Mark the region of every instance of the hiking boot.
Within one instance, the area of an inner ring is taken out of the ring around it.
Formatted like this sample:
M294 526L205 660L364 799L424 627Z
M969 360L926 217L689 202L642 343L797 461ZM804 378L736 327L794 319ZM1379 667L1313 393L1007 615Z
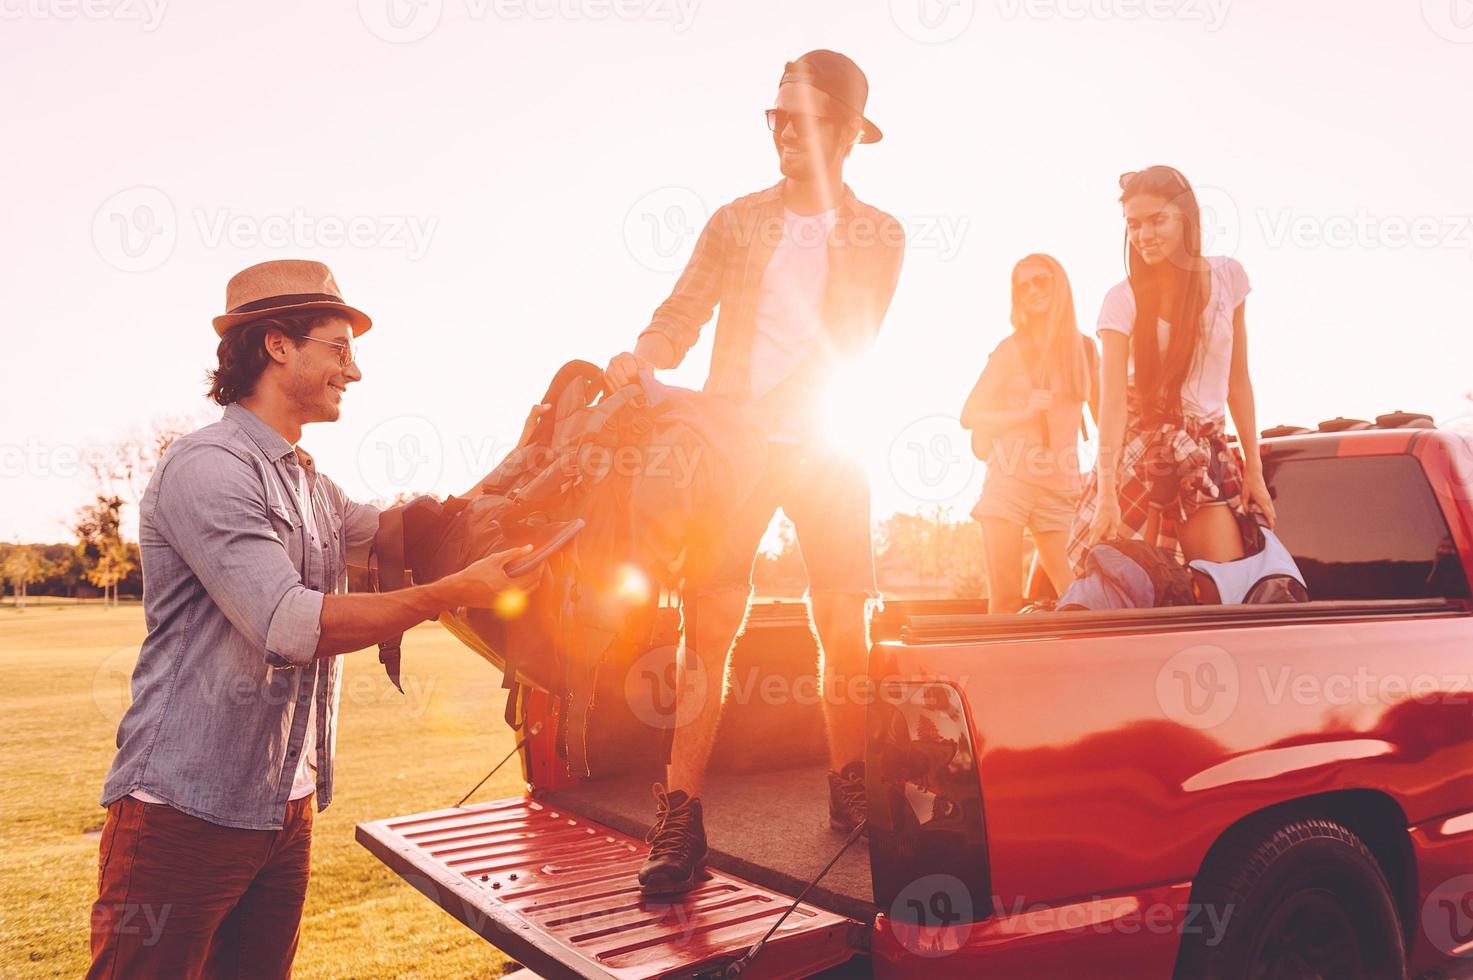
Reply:
M847 764L840 772L828 771L830 795L829 805L830 825L832 829L849 832L867 820L867 800L865 786L865 766L863 760Z
M653 787L653 794L657 802L657 818L646 839L651 845L650 853L638 875L642 893L654 895L683 893L696 886L703 877L702 870L708 852L700 800L678 790L669 792L657 782Z

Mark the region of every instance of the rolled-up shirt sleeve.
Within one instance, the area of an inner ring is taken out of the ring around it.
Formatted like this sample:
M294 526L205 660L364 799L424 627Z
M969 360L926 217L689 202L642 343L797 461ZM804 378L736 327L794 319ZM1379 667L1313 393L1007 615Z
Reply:
M161 469L155 519L162 536L188 566L232 625L275 666L311 664L318 644L323 593L306 588L271 520L264 475L253 462L222 445L207 443L180 444Z

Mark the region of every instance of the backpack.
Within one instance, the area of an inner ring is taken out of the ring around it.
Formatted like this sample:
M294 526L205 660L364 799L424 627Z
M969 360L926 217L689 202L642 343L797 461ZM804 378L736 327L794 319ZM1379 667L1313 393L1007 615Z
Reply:
M1086 553L1084 574L1069 585L1054 608L1059 611L1086 609L1097 610L1197 605L1191 571L1170 552L1140 540L1119 538L1101 542Z
M509 725L523 727L517 708L528 688L556 698L565 741L559 746L572 773L589 775L586 735L600 668L610 661L626 665L650 649L661 595L678 592L684 575L686 538L697 522L721 522L749 494L762 470L766 442L735 404L721 397L662 385L646 373L637 383L606 393L602 371L587 361L572 361L557 372L540 403L552 405L523 444L512 451L464 497L421 497L382 513L374 548L377 569L370 582L380 591L435 581L495 552L541 539L575 519L585 522L581 532L542 565L536 585L524 600L500 609L456 608L436 617L453 635L503 672ZM380 644L380 660L398 687L401 637Z
M1042 357L1031 339L1021 332L1014 335L1020 347L1025 348L1020 354L1029 375L1030 383L1034 389L1049 388L1047 381L1038 374L1037 369ZM995 433L982 429L971 429L970 434L971 450L977 459L984 462L988 461L999 439ZM1098 357L1092 344L1085 338L1084 345L1091 372L1098 373ZM1084 408L1080 416L1080 437L1087 442L1090 437ZM1042 425L1042 442L1046 447L1049 443L1049 432L1046 420Z

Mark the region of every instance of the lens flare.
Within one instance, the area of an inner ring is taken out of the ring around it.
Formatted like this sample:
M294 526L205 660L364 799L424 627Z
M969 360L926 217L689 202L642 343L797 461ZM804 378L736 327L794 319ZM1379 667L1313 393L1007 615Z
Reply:
M637 567L631 564L621 566L618 573L616 591L619 598L634 604L642 604L648 601L652 592L651 584L643 572Z
M520 616L526 609L528 605L528 597L526 592L520 588L512 587L499 592L493 602L493 610L498 617L505 619L514 619Z
M876 395L881 389L877 383L873 366L868 360L840 364L832 373L820 391L818 409L822 435L827 447L857 460L866 460L875 455L877 442L884 431L877 413L880 399Z

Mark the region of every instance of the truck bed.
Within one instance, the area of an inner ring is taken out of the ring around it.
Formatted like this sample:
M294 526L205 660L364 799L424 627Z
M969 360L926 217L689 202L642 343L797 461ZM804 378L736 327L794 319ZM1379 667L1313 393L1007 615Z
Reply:
M796 895L844 843L844 835L829 828L826 766L819 765L760 773L711 773L702 796L712 866L777 891ZM548 802L642 839L652 824L656 807L650 791L652 777L625 777L609 780L594 780L544 797ZM874 918L868 849L863 839L849 849L808 896L810 904L865 923Z

